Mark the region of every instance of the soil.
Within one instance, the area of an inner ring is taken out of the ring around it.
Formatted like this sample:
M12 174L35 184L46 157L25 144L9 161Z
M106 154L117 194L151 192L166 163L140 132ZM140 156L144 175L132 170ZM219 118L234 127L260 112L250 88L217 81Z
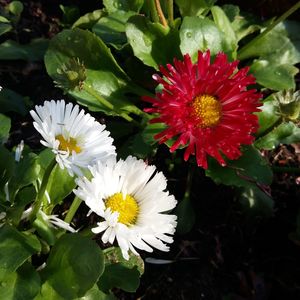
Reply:
M191 189L191 199L197 221L187 234L175 234L175 241L168 253L141 254L145 261L145 272L141 279L141 284L136 293L126 293L119 290L114 291L119 299L167 299L248 300L293 300L300 299L300 232L300 200L300 145L295 144L290 146L282 145L272 151L262 153L274 168L274 179L270 189L274 202L274 213L269 218L245 212L237 199L235 191L230 187L215 184L212 180L206 177L203 169L195 168ZM61 19L62 15L58 4L79 6L80 15L99 8L99 1L29 1L25 0L22 17L16 32L11 33L9 37L24 43L35 37L51 38L62 29ZM30 98L31 103L38 104L46 100L67 98L60 89L56 88L46 71L43 62L1 61L0 68L0 84ZM166 161L173 158L166 147L162 145L153 159L158 168L164 172L169 180L169 189L178 199L182 199L185 190L188 165L180 161L171 172ZM6 147L11 148L16 145L23 139L27 145L36 150L41 149L38 136L32 126L31 117L11 114L13 129ZM278 15L291 6L296 1L255 1L246 3L240 0L230 2L239 5L244 9L257 15L262 18ZM281 167L294 167L293 174ZM0 5L5 5L10 1L0 0ZM219 5L229 1L219 1ZM0 42L5 41L2 35Z

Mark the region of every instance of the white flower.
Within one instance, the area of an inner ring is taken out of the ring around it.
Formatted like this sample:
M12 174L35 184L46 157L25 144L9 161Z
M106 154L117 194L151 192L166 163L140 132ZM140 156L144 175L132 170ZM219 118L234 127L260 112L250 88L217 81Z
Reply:
M155 166L148 166L144 162L133 157L129 156L125 161L119 160L111 159L104 163L100 162L89 168L93 176L90 181L86 177L75 179L79 187L73 192L85 202L90 209L104 219L104 220L96 224L99 225L91 230L95 233L104 232L102 238L103 243L108 242L112 244L116 238L125 259L129 259L128 252L130 250L137 256L136 248L150 252L153 251L152 247L164 251L168 251L169 247L164 243L172 243L173 239L170 235L174 235L177 216L164 213L174 208L177 202L174 197L166 191L166 179L161 172L154 174L155 170Z
M44 146L51 148L56 155L56 161L62 169L66 168L71 176L75 175L82 175L81 169L85 168L99 160L105 160L111 156L115 156L115 148L112 144L113 140L109 135L110 133L105 129L105 125L100 125L89 113L85 114L84 110L80 110L78 105L73 106L72 102L66 105L64 100L56 101L45 101L43 106L35 106L36 112L32 110L30 112L35 122L33 124L37 131L42 135L43 139L41 142Z

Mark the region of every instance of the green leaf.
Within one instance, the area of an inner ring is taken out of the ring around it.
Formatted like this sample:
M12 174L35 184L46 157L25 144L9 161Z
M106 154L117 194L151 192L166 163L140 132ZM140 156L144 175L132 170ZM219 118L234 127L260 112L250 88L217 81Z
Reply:
M80 17L72 26L72 28L76 28L77 27L83 29L91 29L102 16L106 14L101 10L95 10L95 11L88 13Z
M51 286L59 296L65 299L72 299L84 296L87 291L91 289L98 280L104 269L104 258L101 250L95 242L78 234L65 234L59 239L53 247L48 258L46 267L43 271L42 277L46 280L46 284Z
M126 267L130 269L136 267L140 274L141 276L144 272L144 263L143 259L139 256L134 255L133 253L129 252L129 259L127 260L124 259L120 248L118 247L111 247L104 250L105 262L106 265L119 263Z
M237 47L237 39L231 23L222 9L218 6L213 6L211 9L214 21L220 31L221 31L225 34L227 42L230 46L230 50L236 51Z
M38 179L41 168L39 164L38 156L33 153L30 153L22 159L17 163L15 164L14 173L9 183L9 189L11 196L11 200L13 203L14 199L14 198L17 193L19 189L30 184L34 182Z
M118 11L130 11L139 12L142 7L144 3L144 0L103 0L103 3L105 7L109 14Z
M18 44L17 42L10 40L8 40L0 44L0 60L24 60L35 61L42 60L43 58L48 45L48 40L40 38L38 39L34 39L28 44Z
M12 30L13 27L8 23L6 23L0 22L0 36Z
M276 102L273 99L272 95L270 96L264 100L263 104L264 105L260 107L261 111L262 112L257 113L258 118L259 122L259 129L257 133L258 135L259 136L276 123L279 118L279 116L276 112L276 105L275 107Z
M4 186L12 175L13 175L15 162L14 159L14 157L11 152L8 151L4 146L0 145L0 158L1 156L0 163L0 185L1 191L4 191ZM1 200L1 195L5 194L4 193L0 193L0 200ZM4 199L2 199L2 200L6 200Z
M111 53L108 47L94 34L88 31L79 29L65 30L58 34L51 40L50 45L45 56L45 62L48 73L55 81L59 82L59 77L57 71L61 66L69 62L73 58L78 58L84 65L86 69L86 76L85 85L89 86L93 93L92 95L84 90L77 90L69 91L70 94L75 97L80 104L87 106L90 110L97 111L102 111L108 114L112 114L116 115L123 111L130 111L135 108L128 100L126 94L129 90L129 79L117 63ZM99 97L104 99L114 106L114 110L109 109L99 101Z
M106 43L108 43L118 48L122 47L127 41L125 31L125 27L126 23L131 16L135 15L135 12L130 11L128 12L121 11L117 11L107 16L101 17L95 25L94 25L92 30Z
M139 286L140 280L140 274L137 267L130 269L119 263L115 264L110 264L105 267L105 271L101 277L98 283L99 288L105 292L107 292L111 289L116 287L128 292L135 292Z
M112 294L106 294L100 290L99 289L97 285L94 285L93 288L88 291L83 297L75 299L76 300L117 300L117 298Z
M25 261L33 255L41 250L41 246L38 240L35 235L31 235L22 233L18 231L14 228L7 225L0 228L0 281L11 273L16 271L18 267L22 265Z
M59 6L62 12L63 12L63 16L62 20L63 24L69 25L67 24L72 24L79 18L80 14L79 8L76 6L75 5L65 6L61 4Z
M180 12L182 16L195 16L206 15L210 9L214 4L217 0L175 0L175 2L179 8Z
M294 76L300 71L295 67L289 64L278 64L274 62L266 60L255 60L251 67L251 71L255 77L257 82L263 86L277 91L285 89L295 89L295 83Z
M46 189L49 195L51 202L51 206L55 206L57 204L61 203L64 199L67 196L71 193L76 186L76 184L74 178L69 175L67 170L65 169L62 170L58 165L56 165L53 170L49 178L48 184Z
M10 300L19 300L32 299L36 296L40 289L40 279L38 274L35 270L29 263L25 263L15 272L8 274L5 278L0 281L0 294L1 299Z
M22 96L11 90L6 88L3 88L0 93L0 112L4 113L6 112L13 111L18 113L22 115L26 115L27 111L25 104L24 99Z
M276 147L280 144L287 144L296 143L300 142L300 128L292 122L287 122L289 123L283 123L277 127L272 130L271 132L264 136L256 140L255 145L257 148L262 149L270 150L275 148Z
M24 8L23 4L21 3L23 2L17 1L12 1L8 6L9 12L17 16L20 16Z
M39 235L43 240L47 242L48 245L53 246L57 240L55 235L54 228L51 227L48 222L47 222L42 218L41 214L38 213L34 222L33 221L33 226L37 231Z
M10 118L2 114L0 114L0 143L2 143L2 144L6 142L9 136L9 132L11 127L11 122Z
M193 61L196 61L199 50L203 52L209 49L212 55L216 55L218 52L222 51L230 54L230 47L227 42L224 33L220 31L217 27L214 22L208 19L202 19L198 17L184 17L182 25L180 29L180 49L183 54L189 53Z
M175 210L175 214L177 215L178 219L178 223L176 229L176 231L180 234L185 234L189 232L191 230L195 223L196 218L195 211L189 198L184 198L177 206Z
M165 65L168 63L172 62L175 57L179 59L182 57L178 46L179 42L179 37L177 29L166 28L158 23L152 23L143 16L133 16L128 21L126 25L126 32L127 38L133 50L135 56L137 57L147 65L158 69L158 65Z
M267 185L271 184L273 175L270 167L257 149L251 146L245 148L241 157L237 160L228 161L228 167L223 167L215 160L211 159L209 163L209 167L206 171L206 175L214 180L218 184L222 183L226 185L240 187L251 187L258 184L261 185Z
M300 23L293 22L293 23L285 21L284 23L280 23L268 33L263 37L258 40L246 49L239 55L239 59L245 59L253 57L259 57L274 61L278 64L290 64L292 65L300 62L300 49L299 45L300 41L298 34L295 34L296 30L298 33L300 29ZM288 32L291 31L291 34ZM288 36L291 35L291 38Z
M257 187L256 186L252 186L252 187L243 188L241 191L239 198L241 204L246 212L248 212L253 215L257 214L261 214L267 216L272 216L273 214L274 202L272 198L266 193L261 190Z

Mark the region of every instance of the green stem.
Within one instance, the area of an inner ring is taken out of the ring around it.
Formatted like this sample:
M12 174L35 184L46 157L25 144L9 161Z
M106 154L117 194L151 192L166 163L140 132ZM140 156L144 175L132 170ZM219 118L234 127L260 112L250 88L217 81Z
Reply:
M70 223L72 220L82 201L81 199L76 196L73 201L66 216L64 220L66 223Z
M113 105L108 101L104 98L99 95L95 90L88 85L84 83L83 88L87 93L94 97L103 105L107 108L111 110L115 109L114 108L114 105Z
M155 4L155 0L148 0L148 5L149 7L152 20L155 23L159 23L159 18L157 13Z
M161 24L165 27L168 27L168 25L162 9L160 4L160 0L155 0L156 11L157 11Z
M138 126L140 126L141 125L137 122L125 112L121 112L115 109L113 104L112 104L104 98L98 94L95 90L88 85L86 84L83 85L83 90L84 90L89 94L98 100L102 105L111 110L115 110L121 117L128 121L133 123Z
M174 7L173 0L167 0L167 7L168 19L170 27L173 27L174 25L174 10L173 12Z
M283 120L280 116L273 125L269 127L265 130L257 135L256 140L257 140L265 136L271 132L277 127L283 123Z
M192 181L194 172L194 166L191 165L189 168L187 178L186 184L186 188L183 198L183 200L189 200L190 198L190 193L192 185Z
M45 171L39 190L31 213L29 217L30 221L32 222L34 221L37 214L41 207L43 200L44 195L46 190L47 184L51 173L56 164L56 160L54 157L53 159L49 164L46 170Z
M272 166L272 170L277 173L289 173L300 174L300 168L296 167L284 167L276 166Z
M277 19L274 23L270 24L267 28L256 37L247 44L242 48L239 50L238 55L238 59L243 59L247 58L247 55L244 54L247 50L250 47L263 37L269 32L278 24L283 21L287 18L299 8L300 8L300 1L299 1L294 5L287 11Z

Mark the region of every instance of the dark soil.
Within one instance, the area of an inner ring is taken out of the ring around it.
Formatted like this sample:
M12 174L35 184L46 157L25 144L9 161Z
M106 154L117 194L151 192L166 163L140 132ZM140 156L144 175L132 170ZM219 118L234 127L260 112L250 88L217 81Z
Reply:
M273 151L267 151L263 154L274 168L275 174L270 190L275 203L273 216L267 218L244 211L236 197L235 191L229 187L215 184L212 180L206 177L202 169L195 168L191 191L191 198L197 221L190 232L182 235L177 233L169 253L142 253L145 262L145 273L141 279L141 285L135 294L125 293L116 289L115 293L121 299L165 299L252 300L300 300L300 294L300 172L300 145L282 145ZM63 17L58 4L77 5L80 9L80 15L99 8L98 1L27 1L23 1L25 8L17 32L10 34L10 38L25 43L36 37L51 38L63 28L59 20ZM43 62L1 61L0 68L0 84L30 98L31 102L35 104L41 103L45 100L67 98L60 89L56 88L46 72ZM166 161L172 158L166 146L160 146L156 156L151 162L156 164L159 170L163 170L169 180L169 188L179 201L183 197L189 164L181 162L175 165L173 170L169 171ZM13 126L12 133L7 145L10 148L19 143L22 138L32 149L40 149L39 137L33 129L31 119L28 115L24 117L14 114L10 114ZM296 1L261 1L247 2L241 1L230 1L262 18L278 15L291 6ZM164 263L147 262L150 258L164 259ZM295 167L295 173L288 173L282 167ZM10 1L0 0L0 5L4 5ZM220 5L229 1L220 1ZM0 43L5 39L1 37Z

